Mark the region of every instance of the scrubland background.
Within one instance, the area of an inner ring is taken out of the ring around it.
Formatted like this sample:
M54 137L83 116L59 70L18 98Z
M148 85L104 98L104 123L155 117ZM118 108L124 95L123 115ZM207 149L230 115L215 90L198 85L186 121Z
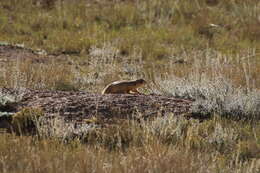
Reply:
M99 93L105 85L114 80L144 78L150 83L141 91L146 94L155 93L196 100L193 108L212 117L206 121L188 120L172 116L160 117L151 122L134 122L130 120L112 128L101 131L83 142L78 139L64 140L55 137L40 139L36 137L16 136L4 133L0 135L0 172L146 172L239 172L257 173L260 169L260 66L260 0L97 0L0 0L0 41L12 44L22 44L27 48L44 50L54 58L43 63L36 63L29 59L23 59L18 56L16 60L1 65L0 86L5 87L62 90L81 90Z

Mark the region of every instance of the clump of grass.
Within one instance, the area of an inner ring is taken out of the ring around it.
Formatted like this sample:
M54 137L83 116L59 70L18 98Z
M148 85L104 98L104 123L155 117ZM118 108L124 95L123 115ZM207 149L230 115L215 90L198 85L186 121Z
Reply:
M252 120L259 119L260 112L259 105L260 92L256 90L250 92L246 92L243 89L235 87L231 84L224 78L219 78L215 81L210 80L206 77L201 81L194 81L187 79L187 80L174 77L170 78L170 79L160 82L160 86L162 90L176 97L186 98L195 100L193 107L193 113L198 114L203 117L204 115L206 119L206 117L215 113L222 116L227 116L231 118Z
M37 133L37 125L36 125L39 118L44 115L44 112L39 108L25 108L23 109L12 116L12 125L14 132L21 135L24 134L34 134L36 131Z
M48 114L48 116L46 116L39 118L36 124L36 128L38 133L38 136L43 139L56 139L65 143L72 141L76 139L82 141L93 131L99 128L99 125L95 122L91 123L84 121L80 123L81 122L70 121L72 122L66 122L61 116Z

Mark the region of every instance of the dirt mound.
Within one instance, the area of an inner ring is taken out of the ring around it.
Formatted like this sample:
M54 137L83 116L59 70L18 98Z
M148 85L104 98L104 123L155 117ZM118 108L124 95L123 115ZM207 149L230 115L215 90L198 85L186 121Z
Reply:
M166 113L172 113L177 116L178 115L189 115L191 107L193 101L158 95L141 95L119 94L111 94L103 95L99 94L76 91L60 91L40 90L36 90L26 89L22 91L23 95L21 101L14 106L13 105L13 110L17 112L26 107L39 107L43 109L46 114L56 114L62 116L68 120L77 120L88 119L94 116L102 117L106 119L113 118L130 118L138 116L144 116L144 118L147 118L159 115L162 116ZM9 90L1 91L11 94L17 93L18 92L12 89L7 89Z

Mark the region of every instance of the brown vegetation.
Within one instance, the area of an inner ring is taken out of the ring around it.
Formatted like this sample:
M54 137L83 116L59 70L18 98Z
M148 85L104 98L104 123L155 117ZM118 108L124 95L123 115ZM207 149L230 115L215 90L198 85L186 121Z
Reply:
M260 4L259 0L126 0L1 0L0 5L0 88L11 88L6 93L0 91L0 172L6 173L41 172L114 172L170 172L255 173L260 171L260 121L260 80L259 76L260 70L260 29ZM139 90L146 95L99 95L105 85L117 80L130 80L144 77L149 84ZM7 132L5 128L10 128L10 121L19 136ZM193 118L187 119L182 116L196 116L207 118L204 122ZM35 133L25 133L32 131L31 126ZM104 117L110 117L108 122Z

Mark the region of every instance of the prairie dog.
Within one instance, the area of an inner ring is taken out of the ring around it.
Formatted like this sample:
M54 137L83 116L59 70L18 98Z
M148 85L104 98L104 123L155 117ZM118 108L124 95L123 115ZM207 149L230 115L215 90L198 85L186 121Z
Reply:
M140 94L142 94L137 91L137 88L141 87L147 83L144 79L139 79L135 80L132 80L116 81L107 85L104 89L103 88L102 94L131 94L131 92Z

